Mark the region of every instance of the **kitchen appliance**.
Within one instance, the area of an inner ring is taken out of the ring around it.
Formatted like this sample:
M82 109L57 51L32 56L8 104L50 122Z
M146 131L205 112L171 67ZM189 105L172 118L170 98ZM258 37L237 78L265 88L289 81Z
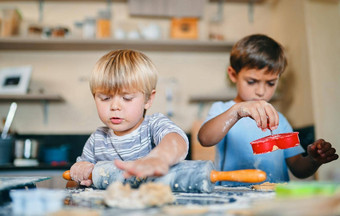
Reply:
M15 155L14 164L16 166L36 166L39 164L38 162L39 144L37 140L33 139L23 139L25 140L19 139L21 140L16 140L15 142L14 157Z

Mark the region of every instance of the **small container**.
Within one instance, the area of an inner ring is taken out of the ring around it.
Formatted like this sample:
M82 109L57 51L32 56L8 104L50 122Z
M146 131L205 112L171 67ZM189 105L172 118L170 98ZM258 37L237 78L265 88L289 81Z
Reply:
M38 158L39 148L39 144L37 140L31 139L26 139L24 140L20 139L15 141L15 150L14 155L16 159L22 159L20 158L29 159L36 159Z
M0 141L0 165L7 164L11 163L13 158L12 159L13 153L13 146L14 142L13 138L8 137L4 139L1 138Z
M83 38L95 38L96 34L96 21L95 19L91 17L87 17L84 21L83 26Z
M63 207L63 202L66 196L65 190L53 189L46 189L42 188L40 189L30 189L28 190L24 189L12 190L9 192L12 202L12 208L14 215L47 215L50 213L55 212L59 210Z
M67 145L62 145L58 147L49 147L44 149L44 162L48 164L63 164L68 162L69 148Z
M96 37L99 38L107 38L111 36L111 27L110 29L111 24L110 20L111 16L110 11L106 10L103 10L99 11L97 20Z
M12 36L20 34L19 33L21 18L19 13L17 9L15 8L4 8L6 9L2 9L2 22L0 31L1 33L1 37L5 37Z
M274 151L280 149L285 149L289 148L294 147L300 144L300 141L298 136L299 132L294 132L290 133L286 133L271 135L267 136L251 142L252 147L254 155L255 154L260 154Z

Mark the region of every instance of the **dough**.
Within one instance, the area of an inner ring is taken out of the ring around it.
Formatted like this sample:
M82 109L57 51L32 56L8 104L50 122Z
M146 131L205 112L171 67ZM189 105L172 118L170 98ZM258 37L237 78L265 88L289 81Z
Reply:
M252 185L251 188L255 190L267 191L271 191L275 190L275 185L276 187L277 183L264 182L264 183L257 185Z
M89 209L85 208L85 209L76 208L74 209L63 209L55 212L49 213L48 212L47 216L66 216L64 215L71 216L100 216L101 214L97 210Z
M169 203L174 203L175 199L172 193L170 186L157 183L150 182L143 184L137 189L132 189L129 184L124 185L120 182L115 182L111 184L106 190L104 196L104 200L107 205L111 207L116 207L129 209L144 208L154 206L160 206Z
M176 215L174 216L181 215L201 215L206 213L210 210L208 208L204 206L194 205L189 205L185 206L166 206L162 208L162 212L167 215Z

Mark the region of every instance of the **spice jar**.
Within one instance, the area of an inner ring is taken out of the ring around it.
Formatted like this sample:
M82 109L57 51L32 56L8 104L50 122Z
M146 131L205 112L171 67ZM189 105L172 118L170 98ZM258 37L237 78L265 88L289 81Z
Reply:
M110 20L111 16L110 11L106 10L100 10L98 14L97 23L97 29L96 34L97 38L107 38L111 36L110 24Z
M1 10L0 19L0 21L2 16L2 20L0 32L1 37L5 37L17 35L19 34L19 32L21 17L17 9L15 8L6 8Z

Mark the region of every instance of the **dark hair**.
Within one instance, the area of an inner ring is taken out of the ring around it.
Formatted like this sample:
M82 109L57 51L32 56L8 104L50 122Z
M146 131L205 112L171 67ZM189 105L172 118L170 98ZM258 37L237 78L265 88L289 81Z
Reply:
M285 69L287 65L287 59L286 59L283 47L277 42L271 38L265 35L259 34L253 34L245 37L238 41L233 47L230 56L230 65L238 74L242 68L258 69L262 69L268 67L268 71L271 73L276 73L281 74Z

